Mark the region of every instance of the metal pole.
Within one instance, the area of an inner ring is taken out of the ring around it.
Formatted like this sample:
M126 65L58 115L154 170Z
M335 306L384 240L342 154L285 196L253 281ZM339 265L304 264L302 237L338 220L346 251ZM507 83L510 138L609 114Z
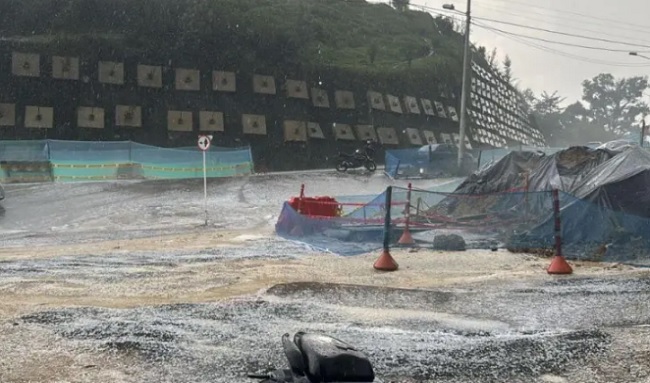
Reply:
M301 214L302 214L303 206L304 193L305 185L303 184L301 184L300 192L299 196L298 207L298 213Z
M407 201L405 205L405 217L406 215L405 226L406 230L410 230L410 218L411 202L412 188L412 184L410 183L408 184L407 197Z
M529 216L530 207L529 206L529 184L530 180L529 173L527 170L525 173L525 217L526 221L528 220Z
M206 158L206 151L202 151L203 157L203 167L204 189L204 199L205 221L205 226L209 225L208 224L208 214L207 193L207 179Z
M559 193L558 189L553 189L552 192L553 202L554 224L555 245L556 255L561 257L563 256L562 251L561 225L561 218L559 198Z
M464 50L462 83L461 102L459 139L460 139L458 155L458 168L461 169L465 152L465 146L464 148L467 119L467 108L468 90L470 79L471 60L470 55L470 36L471 14L471 0L467 0L466 16L465 37Z
M644 145L644 140L646 132L646 128L645 117L642 121L641 130L641 134L640 145L643 149Z
M384 228L383 249L388 251L390 246L391 217L392 195L392 186L388 186L386 190L385 201L385 207L386 209L384 223Z

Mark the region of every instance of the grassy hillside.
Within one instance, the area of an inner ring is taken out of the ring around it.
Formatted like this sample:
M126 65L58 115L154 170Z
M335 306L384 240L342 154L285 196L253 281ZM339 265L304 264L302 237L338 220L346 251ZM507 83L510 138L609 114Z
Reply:
M312 72L316 69L329 69L374 77L400 78L421 86L423 80L455 84L459 83L462 37L453 31L453 26L449 21L421 12L410 11L400 12L384 4L369 4L362 0L5 0L0 3L0 33L2 37L38 45L43 49L81 54L94 53L98 50L124 55L136 54L164 60L171 58L182 61L197 62L214 66L272 71L279 67L296 72Z

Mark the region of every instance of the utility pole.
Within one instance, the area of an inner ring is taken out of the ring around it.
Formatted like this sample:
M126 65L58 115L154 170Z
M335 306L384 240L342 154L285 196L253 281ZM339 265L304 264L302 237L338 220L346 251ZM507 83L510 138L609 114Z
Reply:
M465 13L466 17L464 44L462 84L460 114L459 135L458 168L461 169L465 153L465 142L467 122L467 107L471 71L471 46L470 37L471 15L471 0L467 0L466 11ZM442 8L450 10L455 10L455 6L452 4L444 4Z
M471 11L471 0L467 0L466 17L465 34L462 81L461 101L460 112L460 118L459 139L460 139L458 155L458 166L461 170L464 161L465 151L465 142L467 122L467 108L471 69L471 61L470 50L471 46L470 39Z

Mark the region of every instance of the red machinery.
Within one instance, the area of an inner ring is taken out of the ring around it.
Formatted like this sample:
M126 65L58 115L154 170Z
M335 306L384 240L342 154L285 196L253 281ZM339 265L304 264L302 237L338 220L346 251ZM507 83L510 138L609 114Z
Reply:
M327 196L313 197L304 197L304 185L302 185L300 197L292 197L288 202L290 206L300 214L309 216L313 216L336 217L341 215L341 205L337 202L335 198Z

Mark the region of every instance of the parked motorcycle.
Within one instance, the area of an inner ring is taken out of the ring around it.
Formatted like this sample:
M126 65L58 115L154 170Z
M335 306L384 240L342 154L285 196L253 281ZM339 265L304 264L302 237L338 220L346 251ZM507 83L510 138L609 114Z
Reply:
M291 341L289 334L282 335L282 346L289 363L289 369L281 369L261 374L249 373L248 377L254 379L261 379L261 383L315 383L330 382L335 383L339 382L382 383L375 376L372 365L365 354L348 344L330 336L312 333L298 332Z
M352 154L339 153L339 160L336 166L336 170L340 172L345 172L349 169L353 169L357 168L364 167L369 171L374 172L377 167L375 161L370 157L364 153L359 150Z

